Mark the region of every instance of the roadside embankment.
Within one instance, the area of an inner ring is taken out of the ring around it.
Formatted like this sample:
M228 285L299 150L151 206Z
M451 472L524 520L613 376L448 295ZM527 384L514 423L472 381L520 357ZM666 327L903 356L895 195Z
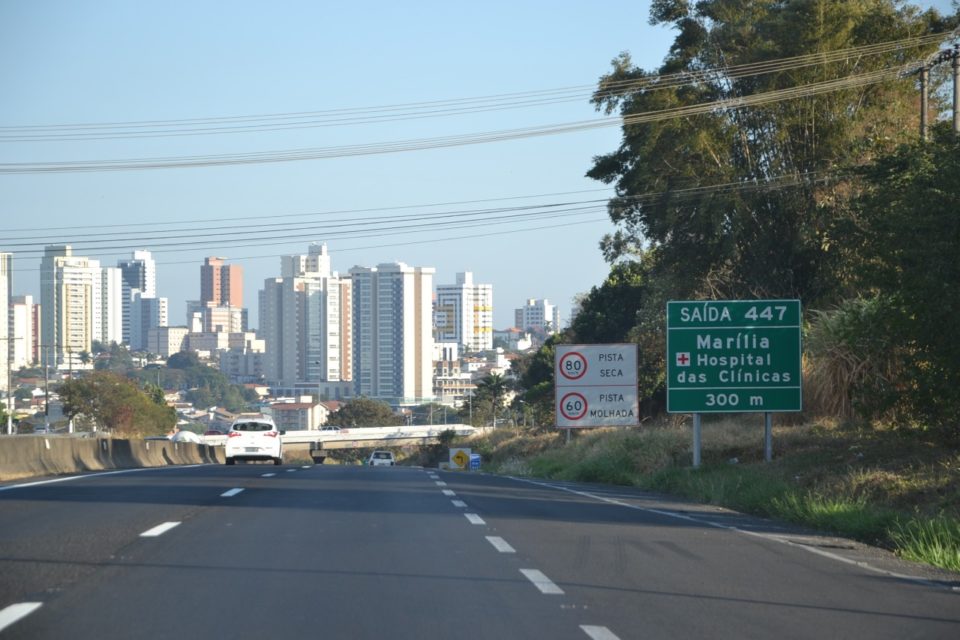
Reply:
M223 449L208 445L164 440L131 440L107 438L77 438L54 436L16 436L0 438L0 482L32 477L66 474L89 471L223 462Z

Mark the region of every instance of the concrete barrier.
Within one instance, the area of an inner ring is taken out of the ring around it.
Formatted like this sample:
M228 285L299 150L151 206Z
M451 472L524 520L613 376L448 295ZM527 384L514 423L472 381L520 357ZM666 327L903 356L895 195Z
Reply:
M107 438L77 438L58 436L0 436L0 482L32 477L56 475L90 471L223 462L223 449L203 444L176 442L165 440L131 440Z

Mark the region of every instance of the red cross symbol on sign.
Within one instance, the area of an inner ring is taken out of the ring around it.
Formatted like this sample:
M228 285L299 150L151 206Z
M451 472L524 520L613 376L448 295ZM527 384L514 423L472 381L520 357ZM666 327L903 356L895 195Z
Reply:
M685 367L690 364L690 354L687 352L678 352L676 355L676 362L677 366L681 366Z

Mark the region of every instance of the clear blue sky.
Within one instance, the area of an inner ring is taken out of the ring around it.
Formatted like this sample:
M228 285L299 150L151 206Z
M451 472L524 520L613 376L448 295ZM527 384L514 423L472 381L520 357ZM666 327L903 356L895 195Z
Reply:
M586 2L574 0L461 2L250 2L30 0L0 2L0 127L170 120L310 112L436 101L583 86L582 98L554 104L397 121L230 134L102 140L0 142L0 163L199 156L394 142L599 119L588 101L589 91L619 52L629 51L638 65L651 70L659 65L672 42L673 32L647 24L649 1ZM245 270L245 303L256 327L258 292L265 278L279 276L279 255L306 253L308 242L327 241L335 271L395 261L436 268L436 283L453 283L457 272L473 271L475 281L494 285L496 328L508 327L525 298L549 298L567 318L573 297L602 282L607 272L597 242L612 228L601 206L567 218L495 221L479 227L367 238L339 238L320 230L288 232L282 241L263 241L262 246L232 246L224 234L273 219L282 222L453 212L468 209L604 199L610 192L584 176L594 156L617 148L620 129L610 127L551 136L396 153L235 166L0 176L0 214L7 237L33 235L50 244L68 243L111 266L138 247L156 251L159 295L170 298L171 324L184 324L184 301L199 298L199 271L204 256L224 256ZM14 293L39 295L39 258L5 245L0 235L0 250L14 251ZM82 234L131 231L114 225L169 223L141 228L143 236L120 249L83 251ZM199 244L160 251L148 237L162 229L182 229L180 240ZM522 197L529 199L406 210L411 205ZM948 10L950 0L914 3ZM335 214L331 211L385 209L374 213Z

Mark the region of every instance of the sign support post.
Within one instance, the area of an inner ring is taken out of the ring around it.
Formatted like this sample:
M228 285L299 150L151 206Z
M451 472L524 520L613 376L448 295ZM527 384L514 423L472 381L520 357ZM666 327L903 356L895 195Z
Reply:
M772 414L768 412L764 414L765 424L765 462L772 462Z
M693 413L693 468L699 468L701 464L701 456L702 422L700 413Z

